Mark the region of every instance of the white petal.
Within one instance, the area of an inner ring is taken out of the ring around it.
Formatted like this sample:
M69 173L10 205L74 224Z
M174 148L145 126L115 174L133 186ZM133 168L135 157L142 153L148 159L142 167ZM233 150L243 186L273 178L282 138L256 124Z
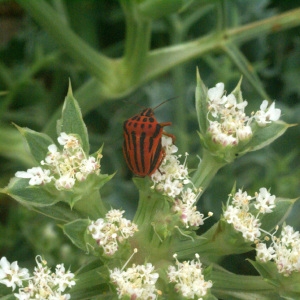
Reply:
M221 98L224 92L224 83L218 83L215 85L217 86L208 90L208 98L212 100L219 99Z
M263 100L262 104L260 105L260 109L263 111L265 111L268 105L268 101L267 100Z
M15 173L15 177L22 178L31 178L32 176L32 174L27 173L29 172L22 171L18 171Z

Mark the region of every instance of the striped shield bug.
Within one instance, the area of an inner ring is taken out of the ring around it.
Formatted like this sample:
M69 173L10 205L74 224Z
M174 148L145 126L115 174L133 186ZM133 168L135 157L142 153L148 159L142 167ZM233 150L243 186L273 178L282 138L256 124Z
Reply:
M159 167L165 155L161 140L163 135L171 137L175 142L175 136L164 131L163 127L171 125L171 122L158 123L154 115L154 110L165 102L165 101L153 109L151 108L145 108L140 113L135 115L124 122L123 127L124 140L123 147L123 153L129 169L135 174L142 177L152 175Z

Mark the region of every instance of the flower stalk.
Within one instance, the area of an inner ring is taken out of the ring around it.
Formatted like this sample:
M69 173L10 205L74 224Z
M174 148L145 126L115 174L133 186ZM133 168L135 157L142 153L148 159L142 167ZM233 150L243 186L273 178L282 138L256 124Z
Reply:
M201 195L206 189L210 183L217 173L222 167L226 165L226 164L217 157L212 155L210 152L205 149L203 149L201 158L197 168L191 179L193 183L196 188L201 190Z

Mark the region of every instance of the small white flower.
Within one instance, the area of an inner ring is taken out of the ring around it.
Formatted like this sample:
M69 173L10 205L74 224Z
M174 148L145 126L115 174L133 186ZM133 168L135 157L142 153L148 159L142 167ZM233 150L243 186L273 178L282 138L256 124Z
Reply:
M43 165L47 163L48 164L52 165L56 165L56 162L59 158L61 154L58 151L57 146L55 144L51 144L48 148L49 152L46 157L45 159L45 163L44 161L41 161L42 166Z
M22 300L30 300L32 299L31 296L30 292L23 291L21 288L19 291L19 293L14 293L14 295L17 299Z
M176 262L176 266L168 266L168 277L170 282L175 283L175 290L183 295L182 296L188 299L194 299L195 296L199 297L206 296L207 292L212 286L212 281L205 281L204 277L202 273L201 263L198 254L196 254L196 260L180 262L177 260L176 255L174 255Z
M112 223L115 222L121 222L123 215L125 211L123 209L122 211L117 209L111 209L111 210L107 212L106 217L107 220Z
M244 140L249 139L252 135L252 131L250 125L250 119L245 115L244 110L248 103L245 101L238 103L236 98L232 93L227 96L223 96L224 90L224 83L219 83L216 87L208 90L208 109L209 113L208 116L209 126L208 131L211 135L212 141L225 147L230 146L234 146L238 144L240 140Z
M270 195L265 188L261 188L260 193L256 193L256 197L251 197L245 192L240 189L231 199L231 204L228 204L223 214L224 217L228 224L232 224L235 229L236 230L241 232L245 240L249 241L254 242L260 238L261 234L261 228L260 230L261 223L259 218L259 214L263 214L271 212L275 205L274 203L275 197ZM259 211L254 216L250 210L250 202L255 200L254 207Z
M79 169L82 173L87 175L92 173L98 170L100 166L96 159L97 158L91 157L87 158L89 159L84 159L81 161L81 165L80 165Z
M231 224L235 224L239 222L239 217L238 217L241 211L239 207L236 207L232 205L229 205L224 212L224 218L226 219L227 223Z
M250 199L251 201L252 197L248 195L246 191L244 192L240 189L239 189L234 196L232 200L232 203L237 207L243 208L243 210L248 211L249 207Z
M207 91L208 99L208 111L207 118L209 123L208 132L211 136L212 141L225 147L232 147L238 145L240 141L244 141L250 139L253 134L251 124L254 118L259 126L264 126L268 123L278 120L281 114L280 109L275 109L275 103L272 103L268 109L268 101L264 100L260 107L260 110L250 117L245 114L245 109L248 104L247 101L238 102L234 94L224 95L224 83L219 83L214 87Z
M122 236L122 239L120 236L118 240L121 242L125 239L127 239L132 236L133 236L134 232L138 231L138 229L137 225L131 222L131 221L124 218L122 218L120 222L120 224L119 229Z
M172 138L163 136L162 141L162 147L167 149L168 154L172 154L177 152L178 151L178 147L173 144Z
M180 163L179 158L180 156L175 155L178 149L172 143L172 138L162 136L162 145L164 146L166 156L158 170L152 174L151 178L153 182L153 188L167 196L174 199L172 210L172 212L178 214L183 225L187 228L190 226L198 226L202 225L204 220L203 216L204 215L197 211L196 203L199 195L194 193L190 187L191 181L189 178L188 169L186 165L187 153L185 154L186 158L183 164ZM221 86L217 88L222 88Z
M204 224L204 218L203 220L204 215L200 213L200 212L196 210L196 206L193 206L191 210L190 215L188 219L188 224L189 222L190 226L197 227Z
M50 176L50 172L49 170L45 170L40 167L34 167L30 169L28 169L25 173L24 171L20 171L16 172L15 176L19 178L30 178L29 185L42 185L47 183L51 181L52 177Z
M236 129L236 133L237 137L240 141L243 141L248 139L252 137L253 133L251 127L248 125L247 125Z
M105 219L101 218L93 222L88 226L88 230L92 236L99 246L103 248L104 253L109 256L113 255L117 251L119 247L119 243L123 243L125 240L134 235L135 232L138 231L137 225L126 219L122 217L124 211L113 209L106 214Z
M57 139L60 145L62 145L67 148L77 148L79 145L80 144L78 139L75 136L66 134L65 132L62 132L58 138Z
M169 196L174 198L180 194L183 190L185 185L191 181L188 178L188 170L184 162L183 166L178 159L178 156L174 155L175 152L177 152L178 148L172 144L172 138L162 136L162 145L164 145L164 149L166 155L159 169L154 172L151 176L151 178L154 183L154 188Z
M150 262L145 265L134 265L126 270L121 270L117 268L112 271L110 269L110 276L112 283L116 285L117 292L120 299L121 298L126 296L132 299L146 299L153 300L157 298L157 291L155 285L156 282L159 277L159 274L154 272L154 267Z
M29 277L29 273L27 269L20 269L16 262L9 264L5 257L0 260L0 283L2 283L15 289L16 286L20 287L17 293L13 294L17 299L24 300L40 299L57 300L65 300L70 299L70 294L62 294L66 288L70 288L75 285L74 274L69 271L65 271L63 264L57 265L55 274L48 268L46 261L41 258L41 256L37 256L36 261L37 265L34 269L33 276Z
M275 254L275 251L273 247L267 247L265 243L258 243L256 246L256 256L258 260L262 262L266 262L271 260L275 257L274 252Z
M236 106L239 111L239 112L243 112L245 108L248 104L248 102L246 101L242 101L244 102L238 103L237 102Z
M261 103L260 110L256 112L255 116L254 116L256 121L259 126L267 126L265 125L272 122L270 121L276 121L280 118L281 114L281 110L276 108L275 107L275 102L272 103L268 109L267 110L268 102L269 101L265 100Z
M257 254L257 259L260 261L265 262L270 260L274 261L277 267L278 272L285 276L289 276L294 272L300 272L300 233L294 230L291 226L285 225L283 227L279 237L275 237L275 236L271 234L272 242L269 248L263 243L258 244L256 248Z
M69 271L70 270L66 271L64 265L62 264L60 264L56 266L56 269L55 276L53 281L54 285L58 286L57 291L60 292L64 292L66 288L70 288L75 285L74 276L74 274Z
M15 290L16 286L22 286L24 280L28 280L29 276L29 272L28 269L24 268L19 268L17 261L14 262L10 264L6 257L2 257L0 261L0 283L12 288L12 290Z
M59 143L64 146L62 150L59 151L56 145L52 144L47 147L49 151L45 159L41 161L41 165L45 167L45 170L40 167L35 167L26 171L28 172L16 172L16 177L25 178L30 178L29 185L39 185L46 184L53 181L55 187L59 190L72 189L78 180L81 182L87 179L88 175L93 173L99 176L100 170L100 160L102 156L99 152L96 159L94 156L87 157L82 148L78 139L73 135L69 135L62 132L58 139Z
M73 187L75 183L75 178L71 177L70 174L65 174L58 178L55 182L55 186L58 190L69 189L73 188Z
M236 138L232 135L221 132L218 133L214 135L216 136L213 137L213 141L225 147L229 146L233 146L237 144L238 142L237 138Z
M299 231L294 231L293 227L288 225L287 225L282 228L281 237L281 239L280 240L282 244L289 245L296 245L298 244L300 240L300 236Z
M192 191L189 187L187 190L182 193L182 198L175 201L171 211L175 212L180 215L180 218L182 222L186 227L187 228L190 226L194 226L196 227L204 224L204 215L197 211L197 207L195 206L197 198L198 195L192 192Z
M234 115L243 113L245 108L248 104L247 100L240 103L237 102L236 98L233 94L229 94L227 97L227 100L225 104L224 102L224 106L226 109L226 110L222 112L225 113L229 115L229 111L230 112Z
M254 242L261 236L260 226L261 226L260 220L256 218L252 215L250 213L246 214L242 213L242 216L239 223L234 224L234 228L239 231L243 233L242 234L245 240L249 241Z
M262 213L271 213L273 208L275 208L275 202L276 196L271 196L271 195L267 190L266 188L260 188L259 192L256 197L256 202L258 202L254 205L256 209L257 209Z
M209 102L209 109L213 117L216 117L219 112L219 107L224 104L227 100L227 96L223 96L224 92L224 83L217 83L215 87L210 89L209 89L207 94L210 101Z
M220 82L221 83L217 83L215 87L208 90L208 96L211 101L212 99L212 101L221 99L222 95L223 97L224 91L224 83Z

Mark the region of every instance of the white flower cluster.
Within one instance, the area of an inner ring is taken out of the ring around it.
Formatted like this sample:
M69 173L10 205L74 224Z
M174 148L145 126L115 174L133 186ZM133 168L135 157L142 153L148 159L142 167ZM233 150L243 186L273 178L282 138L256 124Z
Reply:
M55 186L58 190L71 189L75 185L76 181L84 181L90 173L100 174L100 160L102 156L100 153L97 158L91 156L87 157L82 148L78 139L73 135L62 132L58 138L59 144L63 146L63 150L60 152L55 144L50 145L48 148L49 152L44 160L41 161L41 165L45 167L34 167L25 171L27 172L21 171L16 172L15 176L21 178L29 178L29 185L43 185L54 180Z
M156 290L155 285L156 282L159 277L159 274L154 272L154 267L150 262L145 265L134 265L124 271L116 268L112 271L110 269L110 276L111 280L116 286L117 291L119 299L126 296L130 299L143 300L145 299L150 300L156 299L158 291Z
M241 188L232 198L231 205L227 205L227 207L224 213L224 217L228 223L233 225L236 230L241 232L245 240L253 242L257 241L261 234L260 226L261 226L259 215L261 214L270 213L275 206L275 201L276 197L268 192L266 188L260 188L259 193L256 193L254 197L249 196L246 192L242 192ZM255 216L249 211L250 203L253 202L257 212Z
M196 260L180 262L177 259L176 253L173 257L176 259L176 263L177 267L173 266L169 266L168 271L168 277L170 282L175 283L175 290L181 293L184 298L190 299L194 299L195 296L202 297L207 294L207 290L212 287L212 281L205 281L204 277L202 273L202 265L199 258L199 254L196 254ZM197 299L203 299L199 298Z
M13 294L17 299L24 300L38 299L61 300L66 300L70 299L70 294L63 294L66 288L70 288L75 285L74 274L69 271L66 271L64 265L60 264L56 266L55 273L52 273L45 260L38 256L36 258L37 267L34 268L33 276L30 276L27 268L20 269L16 261L10 264L5 257L2 257L0 261L0 283L4 284L8 287L12 287L12 291L18 286L19 288L18 293ZM23 285L24 281L28 282L24 288Z
M114 254L118 250L119 244L124 242L125 240L134 235L135 232L138 231L137 225L126 219L122 217L124 212L124 211L113 209L106 214L105 219L101 218L92 223L88 226L88 230L99 246L103 248L105 254L110 256Z
M279 120L282 110L275 108L275 102L268 108L268 101L264 100L261 105L259 110L250 117L245 114L244 110L248 103L245 101L238 103L236 98L233 94L225 95L224 92L224 83L218 83L216 86L208 90L208 109L209 113L208 118L210 124L208 130L212 136L212 140L216 143L224 146L232 146L236 145L241 141L249 139L252 135L251 121L255 120L258 125L262 127L271 122Z
M29 273L28 269L19 267L17 261L14 262L10 264L6 258L7 257L2 257L0 261L0 283L12 288L12 290L15 290L16 286L22 286L22 281L28 280L29 278Z
M271 234L272 241L269 247L264 243L259 243L256 245L257 259L262 262L266 262L271 260L275 262L278 272L283 274L285 276L289 276L293 272L300 272L300 235L299 231L294 231L293 227L287 225L283 226L283 227L279 238Z
M186 227L193 226L199 226L203 224L203 214L197 211L196 202L198 195L191 189L186 186L192 184L188 176L188 170L186 166L186 160L182 165L178 158L181 157L174 154L178 151L178 148L172 144L172 139L168 137L162 136L162 145L165 152L165 156L158 170L157 170L150 176L154 184L152 187L164 194L175 199L173 204L172 211L179 214L182 222Z

